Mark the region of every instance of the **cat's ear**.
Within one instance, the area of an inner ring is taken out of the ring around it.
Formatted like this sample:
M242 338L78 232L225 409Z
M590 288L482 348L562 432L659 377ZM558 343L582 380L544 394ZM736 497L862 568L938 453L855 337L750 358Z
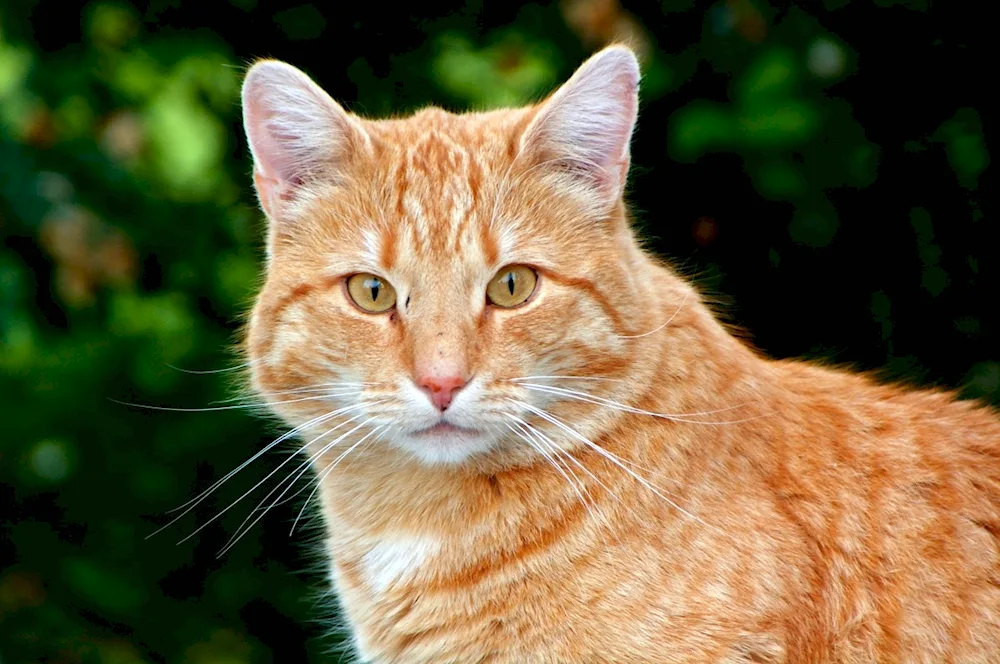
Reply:
M624 187L630 161L629 145L637 115L638 103L639 67L636 57L629 48L615 45L598 52L581 65L570 79L545 101L521 137L521 151L537 163L546 163L568 175L575 185L582 185L591 194L597 194L600 206L610 206L618 199Z
M336 178L338 168L343 168L353 152L370 147L370 140L360 122L349 114L305 74L295 67L279 61L263 60L252 66L244 79L242 97L244 125L254 160L254 180L261 206L271 219L279 218L283 202L294 199L301 187L318 178Z

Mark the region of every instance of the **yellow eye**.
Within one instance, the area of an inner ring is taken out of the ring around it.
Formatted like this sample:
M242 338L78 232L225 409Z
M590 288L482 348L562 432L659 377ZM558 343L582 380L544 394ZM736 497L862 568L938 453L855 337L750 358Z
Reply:
M527 266L519 265L510 265L501 269L491 281L487 288L487 296L490 302L498 307L511 308L523 304L532 294L535 289L537 281L537 273Z
M347 289L354 303L363 310L372 313L381 313L393 308L396 302L396 292L389 283L377 276L366 273L360 273L350 277L347 282Z

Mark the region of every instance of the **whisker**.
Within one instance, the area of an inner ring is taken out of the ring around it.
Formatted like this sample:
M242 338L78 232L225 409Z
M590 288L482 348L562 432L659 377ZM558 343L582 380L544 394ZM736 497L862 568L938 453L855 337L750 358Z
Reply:
M581 492L584 487L578 478L574 474L575 482L564 471L565 467L560 465L555 462L555 458L551 455L551 446L543 446L541 438L538 431L528 425L522 420L514 415L508 413L507 416L516 421L514 426L507 424L507 428L533 447L560 472L585 504L588 502Z
M295 485L308 471L312 464L344 438L350 435L372 420L368 419L365 423L360 424L336 440L322 448L304 461L294 469L273 489L258 504L251 512L265 511L292 501L304 491L308 489L308 483L293 494L284 499L280 496L270 505L266 508L261 507L270 496L288 482L288 489Z
M193 509L224 483L277 445L306 428L315 424L320 423L338 415L342 411L338 410L313 419L281 435L213 484L198 495L179 506L168 511L168 514L183 510L176 518L147 536L146 540L157 534L171 525Z
M632 460L625 460L618 457L619 459L626 463L635 470L647 473L654 474L657 472ZM571 454L563 450L559 450L569 458L575 462L597 482L601 483L601 480L592 473ZM682 483L671 478L660 478L663 480L676 484L680 484ZM608 486L602 484L602 485L607 491L613 495L615 495ZM513 400L508 400L511 404L518 405L520 402ZM612 453L606 450L609 454Z
M342 453L328 466L316 480L315 486L308 496L298 513L289 532L289 538L293 535L295 529L304 512L312 498L320 487L322 483L347 455L368 439L380 431L387 431L390 425L379 425Z
M291 485L297 483L302 476L308 471L309 465L330 448L328 447L309 459L294 470L290 472L288 476L279 485L283 484L290 477L298 471L299 471L295 478L291 480ZM268 508L269 509L286 504L292 501L304 491L308 488L308 485L299 490L295 493L283 499ZM368 449L374 441L374 438L368 442L364 449ZM393 427L384 431L383 435L387 434ZM253 511L261 509L259 504Z
M283 466L295 456L290 456L261 480L239 497L202 524L189 534L176 543L180 544L195 536L199 532L226 513L258 488L277 472ZM312 442L335 431L347 423L355 420L351 419L341 423L317 437Z
M262 398L282 396L301 396L324 397L336 397L347 396L360 393L359 389L345 387L341 388L309 387L277 392L261 392L250 395L244 395L216 400L210 403L217 404L230 403L243 400L246 404L255 404L266 405Z
M205 375L222 373L239 370L253 365L256 361L252 360L251 361L230 367L220 369L208 370L192 370L186 369L167 363L164 364L169 368L183 373L195 375Z
M535 375L533 376L527 376L508 379L512 382L520 382L529 380L548 379L568 379L590 381L599 381L622 382L624 379L605 377L584 376L564 375Z
M594 508L597 504L588 501L584 494L585 487L576 475L566 466L567 473L561 465L556 462L555 457L550 454L543 445L540 438L535 438L532 433L540 433L512 414L507 415L515 420L515 424L521 429L520 437L542 455L566 480L580 499L591 517L596 519L596 514ZM516 434L519 432L508 424L508 429ZM606 520L602 519L608 527L609 525ZM576 481L570 478L571 473Z
M262 519L264 515L280 501L309 468L310 464L341 441L367 424L371 420L366 420L340 436L332 442L327 444L301 464L273 488L268 493L250 512L218 555L222 555L255 525ZM334 431L349 422L356 421L356 418L351 418L332 429L318 436L301 447L299 451L306 450L308 446ZM267 508L262 508L269 498L283 486L288 481L287 486ZM257 485L257 487L296 456L292 455L282 463ZM255 512L261 512L251 523L247 525ZM297 475L289 483L289 479L299 471Z
M637 408L605 398L574 390L553 386L529 383L520 383L522 387L541 392L563 396L585 402L610 407L625 412L656 417L681 423L711 425L726 425L739 423L757 419L764 416L763 414L737 420L719 421L692 420L687 418L726 412L747 406L749 402L719 409L690 413L674 414L660 413Z
M265 482L272 477L296 455L292 455L283 461L250 489L200 526L187 536L180 540L178 544L182 543L186 541L202 530L208 525L220 517L258 488ZM356 405L343 408L333 412L314 422L310 423L299 428L299 431L310 425L315 424L357 409L363 408L365 404L356 404ZM348 418L348 419L322 434L305 445L307 445L335 431L350 422L355 421L355 418ZM273 443L260 451L238 469L231 474L235 474L240 469L244 467L270 449L277 443ZM192 505L183 513L176 518L179 518L191 510L196 505ZM290 432L282 438L286 439L294 434ZM202 500L208 496L203 496L198 501ZM216 486L209 490L215 490Z
M195 413L247 409L256 407L263 408L264 404L241 404L222 406L195 408L173 407L159 406L121 401L110 397L108 399L113 402L121 405L155 411ZM323 397L317 396L311 396L298 399L279 401L277 403L284 404L297 403L307 401L323 400Z
M627 504L598 477L593 472L577 459L575 455L568 451L560 449L558 445L542 431L523 420L519 420L523 426L532 431L538 436L548 442L549 446L557 457L561 455L573 463L597 483L607 494L613 498L635 516L636 512L634 508ZM613 527L602 512L602 519L607 529L606 533L614 533L616 541L620 541L617 531ZM630 465L637 467L634 463Z
M645 337L654 334L667 327L676 317L688 300L690 293L688 290L684 295L684 297L672 315L662 324L656 328L645 333L634 335L616 335L622 339L636 339Z
M586 473L610 495L618 501L622 502L619 496L612 491L606 484L592 472L572 454L559 448L551 439L542 432L525 421L518 418L518 421L524 426L533 431L539 436L547 440L554 453L561 454L574 463L579 468ZM629 462L633 467L640 468L636 464ZM512 403L517 403L516 401L508 400Z
M560 454L572 462L591 478L613 498L634 516L636 514L636 510L628 504L585 465L578 460L575 455L565 450L560 449L551 438L535 427L525 421L520 420L523 425L532 430L539 436L548 441L555 454ZM652 474L654 472L637 464L633 461L626 462L632 467ZM517 402L512 400L508 400L509 403L517 404ZM609 531L615 532L609 525Z
M575 430L556 417L527 403L516 401L519 406L533 413L556 426L574 438L591 448L630 475L646 488L662 499L681 513L707 527L714 527L706 523L698 517L681 507L658 488L629 468L613 454L584 437Z

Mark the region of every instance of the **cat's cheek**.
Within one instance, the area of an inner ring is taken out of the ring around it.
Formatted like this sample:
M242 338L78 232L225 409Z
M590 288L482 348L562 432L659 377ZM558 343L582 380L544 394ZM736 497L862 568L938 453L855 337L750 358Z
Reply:
M543 298L521 309L495 312L490 327L492 338L505 354L513 351L530 354L545 346L557 343L564 336L571 321L567 321L563 313L570 304L557 300L551 301L547 298Z

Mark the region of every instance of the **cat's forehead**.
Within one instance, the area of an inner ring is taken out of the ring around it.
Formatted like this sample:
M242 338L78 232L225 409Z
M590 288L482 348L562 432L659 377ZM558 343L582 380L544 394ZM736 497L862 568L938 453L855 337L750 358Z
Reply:
M470 195L476 196L481 185L490 185L490 177L498 177L511 166L518 153L520 135L528 116L523 109L506 110L484 113L454 114L432 106L403 119L371 122L368 130L376 145L376 159L383 177L390 179L401 193L422 193L429 198L455 196L455 189L471 189Z
M371 240L379 246L379 257L393 259L387 268L445 258L451 263L467 261L480 264L496 262L504 232L495 226L498 198L503 181L517 154L519 136L525 113L516 111L456 115L437 109L428 109L405 119L372 123L370 132L379 147L377 170L382 183L381 213L387 221Z
M439 156L474 151L487 160L501 160L510 159L516 154L519 136L534 112L532 108L503 109L485 112L452 113L436 107L428 107L405 117L383 120L369 120L365 122L366 131L378 143L394 152L401 149L408 152L418 147L433 149Z

